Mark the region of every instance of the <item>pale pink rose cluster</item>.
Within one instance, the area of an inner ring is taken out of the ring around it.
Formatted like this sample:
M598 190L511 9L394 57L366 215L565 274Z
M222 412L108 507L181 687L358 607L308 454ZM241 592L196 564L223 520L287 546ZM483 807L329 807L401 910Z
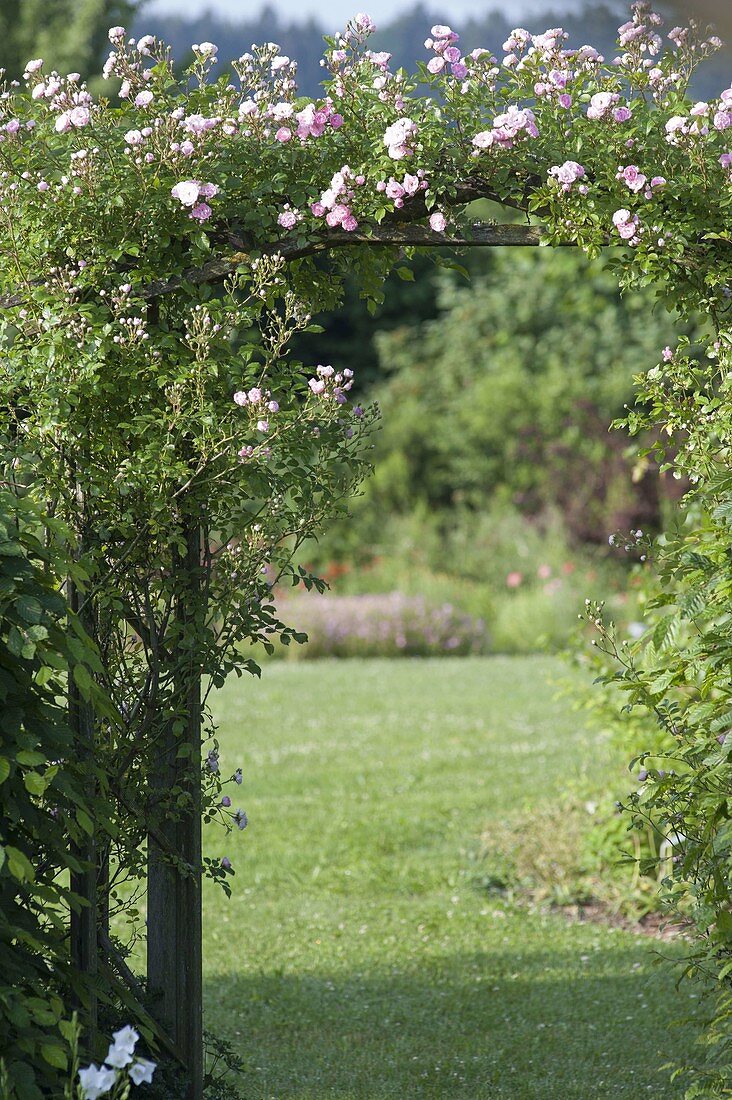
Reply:
M460 37L448 26L436 25L431 28L431 36L425 40L425 48L433 50L436 55L427 63L427 70L435 76L445 71L462 82L468 75L468 69L465 60L456 44Z
M592 96L587 110L586 117L591 120L595 121L611 119L616 122L623 122L628 120L632 114L631 110L623 105L618 106L621 96L617 93L605 91L597 93Z
M277 219L278 225L288 231L292 229L302 220L303 216L300 211L289 204L285 204Z
M156 42L155 35L147 34L139 38L137 42L137 52L142 56L151 56L152 49Z
M366 50L364 56L365 58L378 68L385 72L388 68L392 54L384 51L375 52L370 50ZM345 51L340 51L344 56L345 60Z
M256 422L256 430L263 434L267 434L270 429L270 423L267 414L276 414L280 409L279 403L272 398L269 390L264 391L259 387L253 387L246 391L238 391L234 393L233 400L238 406L250 409L258 418ZM254 449L248 444L237 453L242 460L250 457Z
M397 160L414 155L414 146L418 133L418 128L416 123L408 117L402 117L388 127L383 135L383 143L387 148L388 157Z
M90 108L86 105L78 104L74 106L58 115L55 121L55 130L58 132L66 132L73 128L82 128L90 124L91 118L91 113Z
M70 72L64 80L55 70L45 77L41 74L43 59L33 59L26 64L23 77L31 89L31 99L36 100L47 100L52 111L56 112L55 127L57 132L64 133L70 130L83 128L91 123L91 108L93 99L83 83L79 87L80 74ZM6 132L12 134L14 130L5 126Z
M567 160L561 165L556 165L549 169L549 175L555 178L559 184L563 192L568 192L572 190L574 184L585 176L585 170L584 166L577 162L572 160ZM584 190L586 193L586 186Z
M214 60L218 53L218 47L212 43L207 41L199 44L197 43L192 44L191 49L197 59L206 60Z
M234 405L238 405L242 408L248 406L258 409L266 408L267 412L276 412L280 411L280 405L273 399L269 389L262 389L261 386L252 386L252 389L238 389L236 394L233 395Z
M690 117L678 115L672 116L665 124L666 141L672 146L680 146L684 144L686 139L694 139L698 137L706 137L709 133L709 125L703 121L704 115L701 111L701 104L700 108L695 117Z
M619 166L615 178L625 183L632 192L637 193L643 191L647 199L652 198L655 190L666 185L666 178L659 176L654 177L649 181L636 165Z
M134 101L138 107L147 107L152 101L152 94L143 86L153 78L152 69L142 67L143 59L152 56L152 48L157 42L153 35L142 35L136 46L134 37L126 41L126 30L122 27L112 27L108 33L109 41L113 47L104 64L102 74L105 80L117 76L121 81L118 93L120 99L127 100L133 98L133 93L137 90Z
M534 83L534 92L537 98L555 98L561 108L568 109L572 104L572 96L566 90L567 85L574 76L574 71L567 69L551 69L543 80Z
M3 140L5 134L6 135L12 138L21 131L21 123L19 119L15 118L11 118L10 120L4 123L0 122L0 140Z
M512 148L520 138L525 137L535 138L539 133L534 114L530 108L521 109L511 104L505 113L499 114L494 118L491 130L487 130L478 134L471 140L475 150L474 155L478 155L478 151L496 146L500 149L508 150Z
M297 124L296 135L304 144L309 138L319 138L328 127L335 130L339 129L343 124L344 120L342 115L335 111L332 101L326 100L320 108L314 103L309 103L300 111L296 113L294 117ZM282 141L290 140L282 132L288 128L282 126L277 134L277 140Z
M355 29L360 35L365 36L372 34L376 29L376 25L370 17L364 13L357 13L352 22Z
M360 174L356 175L347 164L332 176L330 184L317 201L311 204L311 213L317 218L325 218L327 225L331 228L340 227L350 233L358 227L358 222L352 211L351 205L355 197L355 188L365 184L365 177Z
M180 121L179 126L185 131L199 137L211 130L215 129L223 120L217 116L208 117L199 113L195 113L184 117Z
M623 167L619 167L616 174L616 179L620 180L625 183L632 192L636 193L644 189L647 181L647 178L636 165L630 165Z
M536 59L545 64L555 63L565 52L562 48L569 35L561 28L551 28L538 35L532 35L523 28L516 28L511 33L508 38L503 44L505 55L503 59L503 67L511 69L523 69L530 60Z
M618 32L618 40L620 48L626 50L630 49L631 55L624 58L625 63L632 61L632 54L655 56L662 49L662 39L654 28L659 27L662 23L661 15L651 10L648 5L634 4L633 18L619 27Z
M507 40L503 43L502 48L506 53L521 52L531 43L532 36L529 31L523 28L516 28L510 34Z
M331 365L317 365L315 375L307 381L312 395L331 398L341 405L346 403L348 399L346 393L352 388L354 376L353 371L347 368L337 373Z
M732 87L722 92L720 98L720 102L715 112L713 120L714 128L718 131L722 131L728 129L732 124Z
M728 173L728 177L732 182L732 153L726 152L719 157L719 164Z
M336 112L332 100L328 99L320 106L311 103L295 114L293 105L286 101L281 101L266 108L264 113L275 121L281 123L274 132L274 139L283 144L289 142L296 135L303 144L310 138L319 138L328 128L336 130L342 126L344 121L343 116ZM248 117L253 118L260 114L258 105L252 100L247 100L239 109L240 118Z
M569 36L562 28L550 28L538 35L533 35L531 40L532 44L529 53L538 52L542 54L543 60L549 60L559 53Z
M428 190L428 183L425 177L424 170L420 169L414 174L406 173L400 182L391 176L388 181L380 180L376 185L376 190L392 200L396 209L403 208L405 199L413 197L420 192Z
M212 209L207 203L198 200L213 197L218 193L219 189L216 184L208 182L203 183L197 180L184 180L175 185L171 190L171 195L179 201L183 207L190 208L190 217L200 222L206 221L211 217Z
M622 208L614 212L612 219L616 230L619 236L630 244L635 245L639 243L641 234L643 230L638 215L624 208Z

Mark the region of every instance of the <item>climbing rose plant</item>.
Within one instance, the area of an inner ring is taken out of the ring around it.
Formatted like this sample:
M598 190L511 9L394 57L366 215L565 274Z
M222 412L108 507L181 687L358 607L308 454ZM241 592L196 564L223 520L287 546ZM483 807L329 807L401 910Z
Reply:
M164 45L148 35L134 42L120 27L110 29L109 99L93 99L77 74L49 73L40 58L28 61L22 84L4 89L0 103L0 291L5 296L0 366L4 479L14 492L31 496L76 531L78 566L87 572L82 607L106 671L100 678L117 715L96 725L95 758L111 778L104 816L113 820L106 856L114 905L131 912L126 889L143 878L141 842L146 829L194 801L189 785L166 790L160 747L185 728L184 685L201 676L215 686L231 671L256 671L243 643L289 633L270 607L270 584L292 568L296 548L343 501L365 471L364 449L373 415L351 404L348 364L302 366L288 355L289 338L339 301L343 271L356 272L367 295L378 297L383 276L399 260L396 248L506 239L464 217L469 200L486 196L540 218L547 244L576 244L592 255L612 245L623 286L652 284L683 313L702 311L712 332L705 354L668 348L643 380L643 411L631 414L632 425L661 428L666 460L691 486L677 531L662 547L664 593L694 641L676 648L662 687L647 645L623 660L621 679L633 678L631 702L672 720L677 772L651 788L659 823L684 845L666 884L671 899L688 901L698 930L698 960L727 990L732 932L729 920L729 743L718 733L729 719L728 621L731 483L728 476L732 173L732 87L707 104L687 97L693 70L720 42L682 27L663 34L660 17L640 4L620 30L617 56L603 59L593 47L571 48L559 27L535 36L517 27L496 57L489 47L464 50L451 27L433 26L416 77L391 69L390 56L367 48L373 22L361 14L326 45L322 99L298 98L295 63L271 43L251 50L214 78L215 44L195 44L192 66L179 76ZM203 813L241 828L247 818L222 797L216 741L205 749ZM196 585L184 568L192 528L201 533ZM698 1087L723 1089L718 1068ZM231 869L228 862L207 870L225 883Z

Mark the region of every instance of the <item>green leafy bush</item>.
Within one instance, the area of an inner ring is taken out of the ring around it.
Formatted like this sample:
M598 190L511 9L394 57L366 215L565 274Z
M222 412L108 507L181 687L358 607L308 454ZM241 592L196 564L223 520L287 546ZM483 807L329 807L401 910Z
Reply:
M603 543L614 528L658 526L663 491L674 495L674 481L659 478L652 463L631 479L632 461L626 457L627 436L608 433L608 425L633 397L633 379L679 331L692 331L693 325L676 322L643 291L621 296L610 264L563 252L531 254L499 253L487 275L476 277L468 288L444 281L439 318L416 327L406 325L379 338L381 365L392 376L376 393L385 421L375 452L376 474L366 493L375 510L411 511L420 504L430 509L459 506L484 509L496 502L509 502L531 516L552 507L560 511L574 540Z
M7 491L0 491L0 788L0 1049L4 1074L3 1097L9 1100L36 1100L44 1095L62 1095L62 1081L69 1065L70 995L85 996L80 976L70 970L67 924L69 911L80 904L69 888L69 874L84 868L74 850L93 829L94 805L88 794L100 778L89 766L82 768L73 741L63 697L68 669L76 669L78 681L88 680L99 664L92 647L59 593L58 572L61 562L58 548L43 546L36 533L40 522L28 506Z

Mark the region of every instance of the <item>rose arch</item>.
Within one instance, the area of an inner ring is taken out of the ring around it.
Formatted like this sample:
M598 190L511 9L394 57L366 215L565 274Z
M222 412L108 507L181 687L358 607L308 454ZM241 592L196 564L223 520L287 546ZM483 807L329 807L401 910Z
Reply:
M597 606L588 610L633 705L647 706L670 735L676 767L645 786L630 811L649 814L684 841L669 889L689 903L698 928L696 960L718 975L723 996L732 937L727 898L732 841L725 806L730 774L724 734L732 722L729 614L732 483L728 464L732 193L732 88L710 103L695 103L686 90L696 65L720 44L692 29L673 28L662 42L659 16L639 4L620 31L618 56L605 60L592 47L569 48L563 31L513 32L499 58L483 47L465 53L450 27L433 26L417 79L390 68L390 56L367 48L372 22L361 15L326 46L324 97L312 103L297 96L294 63L270 43L231 63L231 74L215 77L216 46L196 44L192 66L179 76L163 43L110 29L110 100L94 100L77 74L48 73L41 59L29 60L21 87L7 87L0 102L0 349L0 443L10 525L37 524L61 545L71 650L60 663L38 654L37 611L28 604L9 648L57 698L65 690L73 751L55 761L39 739L4 743L6 792L15 782L72 842L68 862L40 859L20 827L0 836L12 856L0 872L15 905L42 924L44 907L70 914L71 970L48 955L59 1007L25 1039L29 1065L46 1049L46 1073L64 1069L66 1054L48 1031L68 1037L69 995L79 1008L89 1057L100 1049L98 1007L123 1006L152 1048L183 1065L190 1099L202 1096L201 879L205 873L230 891L232 866L201 859L201 821L245 828L237 766L220 758L206 697L227 675L258 672L245 643L294 638L270 602L273 579L319 584L295 564L298 545L343 503L367 470L372 411L352 405L348 364L305 367L287 354L290 338L339 301L343 272L356 273L366 294L376 298L385 275L410 249L574 244L592 255L612 245L623 286L651 283L683 313L700 312L709 320L709 347L667 349L639 385L643 403L628 415L631 429L654 423L669 446L661 458L691 484L676 533L659 550L661 625L634 649L618 647ZM483 197L523 212L523 222L507 225L471 221L469 203ZM146 979L133 972L131 955L146 939ZM70 888L58 883L62 865L71 873Z

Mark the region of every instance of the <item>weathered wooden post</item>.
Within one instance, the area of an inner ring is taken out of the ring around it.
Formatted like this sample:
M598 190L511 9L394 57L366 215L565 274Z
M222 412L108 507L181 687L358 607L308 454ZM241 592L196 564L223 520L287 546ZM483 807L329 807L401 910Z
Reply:
M181 702L183 714L168 723L151 775L151 792L163 798L175 786L181 791L181 805L158 821L148 839L148 911L147 966L148 989L154 1000L150 1011L173 1042L187 1075L186 1100L201 1100L203 1092L202 950L201 833L201 706L200 663L191 638L185 639L186 627L199 615L201 597L201 528L195 519L184 520L185 552L173 548L174 572L178 589L176 596L176 625L185 641L177 646L176 696Z
M81 909L72 908L70 914L70 952L72 965L76 972L88 980L88 990L86 1003L81 1004L85 1028L85 1044L91 1052L95 1049L97 1038L98 1014L96 987L99 967L97 866L98 862L97 840L94 829L83 842L72 844L72 854L84 869L71 874L70 889L82 902ZM69 721L73 734L75 750L81 760L93 762L95 747L95 717L91 704L84 699L76 678L75 668L69 668L68 705ZM67 583L67 595L69 606L89 635L93 638L93 625L90 605L84 599L75 580L69 576ZM79 523L77 557L84 552L86 540L85 522L86 512L82 490L77 482L76 489ZM95 782L91 767L87 782L93 786ZM94 790L89 790L90 803L94 801Z

